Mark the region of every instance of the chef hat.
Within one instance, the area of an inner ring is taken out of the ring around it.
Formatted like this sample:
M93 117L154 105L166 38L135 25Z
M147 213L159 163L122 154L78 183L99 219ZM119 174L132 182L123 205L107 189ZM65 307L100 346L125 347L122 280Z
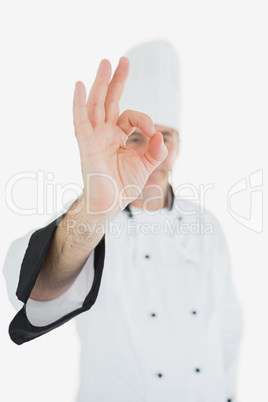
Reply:
M176 52L170 43L165 40L154 40L156 41L147 42L132 48L124 54L130 61L130 71L120 103L120 113L127 109L136 110L148 114L152 119L154 123L172 128L179 132L179 105L178 74L178 60Z

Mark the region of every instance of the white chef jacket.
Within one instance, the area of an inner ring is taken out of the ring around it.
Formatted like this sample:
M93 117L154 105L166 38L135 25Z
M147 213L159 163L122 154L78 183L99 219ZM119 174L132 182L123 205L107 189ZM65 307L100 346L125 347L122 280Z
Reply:
M218 402L235 401L235 387L237 363L242 324L240 306L235 296L232 284L230 258L225 237L218 221L212 213L207 210L200 212L200 207L191 201L175 198L172 209L165 208L158 211L145 211L131 205L132 218L123 210L111 224L105 236L105 257L101 282L96 302L89 310L75 317L81 342L80 385L76 402L126 402ZM94 250L90 255L83 269L70 289L58 298L47 302L40 302L29 299L26 304L26 315L31 324L37 327L46 326L82 306L85 298L91 289L94 278Z

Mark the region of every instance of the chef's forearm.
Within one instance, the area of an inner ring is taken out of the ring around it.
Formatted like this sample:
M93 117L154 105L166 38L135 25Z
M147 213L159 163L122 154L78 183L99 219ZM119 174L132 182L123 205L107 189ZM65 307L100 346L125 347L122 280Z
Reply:
M60 296L63 293L70 288L81 271L88 258L102 238L106 231L108 223L113 219L108 215L100 215L96 216L87 214L84 207L79 208L82 201L78 200L72 206L56 229L45 257L42 267L30 296L31 299L42 301L48 301ZM74 214L74 208L80 212Z

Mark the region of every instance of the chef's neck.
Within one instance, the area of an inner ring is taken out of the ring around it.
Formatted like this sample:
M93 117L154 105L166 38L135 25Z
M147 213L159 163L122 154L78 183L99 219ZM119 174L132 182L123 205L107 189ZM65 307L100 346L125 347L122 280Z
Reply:
M165 181L160 183L155 184L147 182L139 196L132 202L129 204L139 208L153 211L162 209L167 207L168 203L168 194L169 182Z

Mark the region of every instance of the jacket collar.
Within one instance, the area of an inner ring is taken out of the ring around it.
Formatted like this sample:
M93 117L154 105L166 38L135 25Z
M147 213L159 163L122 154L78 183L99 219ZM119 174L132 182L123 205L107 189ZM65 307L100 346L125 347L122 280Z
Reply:
M200 263L200 256L197 250L195 242L197 240L197 236L191 236L182 233L176 236L177 242L178 252L181 253L183 259L187 262L193 262L199 265ZM167 202L167 206L168 210L172 211L172 216L180 221L185 219L183 212L179 212L177 211L177 207L183 208L183 211L185 210L184 199L181 200L177 197L175 197L173 189L170 182L168 187ZM130 204L128 204L126 208L121 212L127 213L129 218L133 217Z
M170 183L169 182L167 197L167 206L168 210L172 210L174 205L174 199L175 197L173 189ZM130 205L129 203L123 211L123 212L127 213L130 218L134 217L133 216Z

